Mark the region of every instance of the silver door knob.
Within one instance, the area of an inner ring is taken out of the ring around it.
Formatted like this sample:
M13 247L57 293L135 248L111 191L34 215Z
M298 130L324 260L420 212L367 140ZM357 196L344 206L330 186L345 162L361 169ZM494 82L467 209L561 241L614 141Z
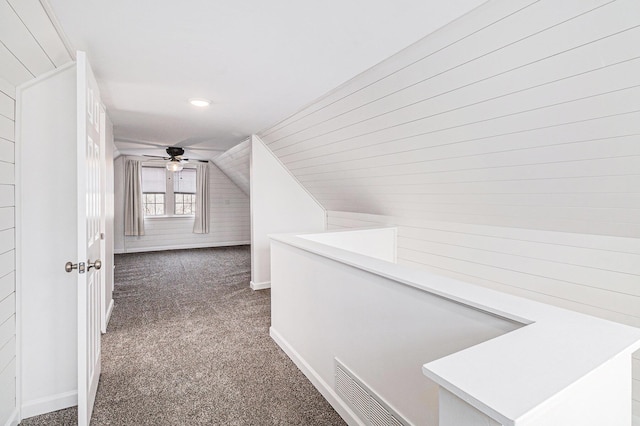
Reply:
M72 272L73 269L77 269L78 265L76 264L74 264L70 261L65 264L65 271L69 273Z
M92 263L89 259L87 263L88 265L88 269L89 271L92 267L96 269L96 270L100 270L102 265L102 263L99 259Z

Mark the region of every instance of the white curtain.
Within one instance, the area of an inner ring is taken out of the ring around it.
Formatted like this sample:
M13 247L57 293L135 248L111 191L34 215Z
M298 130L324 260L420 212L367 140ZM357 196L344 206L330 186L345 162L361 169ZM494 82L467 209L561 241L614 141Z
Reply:
M140 236L144 235L144 221L141 178L141 164L139 160L125 160L125 235L130 236Z
M208 164L197 164L196 183L196 202L195 219L193 233L197 233L202 234L209 233L209 195L208 172Z

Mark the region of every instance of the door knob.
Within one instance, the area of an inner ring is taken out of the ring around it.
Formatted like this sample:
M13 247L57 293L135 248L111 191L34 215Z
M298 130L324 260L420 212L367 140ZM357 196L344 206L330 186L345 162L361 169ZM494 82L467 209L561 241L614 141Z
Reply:
M71 270L77 269L80 274L86 273L85 272L85 264L82 262L78 263L80 264L75 264L70 261L65 264L65 271L69 273L73 271Z
M92 263L89 259L87 263L88 265L88 269L89 271L92 267L96 269L96 270L100 270L102 265L101 261L99 259Z

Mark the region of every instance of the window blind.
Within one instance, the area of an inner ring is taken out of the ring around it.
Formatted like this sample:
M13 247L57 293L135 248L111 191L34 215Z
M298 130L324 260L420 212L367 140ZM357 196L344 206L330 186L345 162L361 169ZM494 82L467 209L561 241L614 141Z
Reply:
M174 193L196 193L196 169L186 169L186 168L179 172L175 172L173 177Z
M142 193L166 193L166 169L163 167L142 167Z

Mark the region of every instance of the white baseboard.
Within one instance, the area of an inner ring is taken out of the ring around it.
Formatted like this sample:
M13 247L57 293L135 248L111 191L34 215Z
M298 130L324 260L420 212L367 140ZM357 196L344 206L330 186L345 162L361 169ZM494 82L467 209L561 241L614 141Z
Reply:
M271 282L269 281L257 283L253 282L255 281L250 281L250 285L251 289L255 291L258 290L262 290L271 288Z
M78 394L76 390L68 392L37 399L23 403L21 410L22 417L23 419L75 406L78 404Z
M109 322L113 311L114 306L114 302L113 298L112 298L107 309L106 316L106 325L107 327Z
M270 336L305 375L314 386L330 404L348 425L353 426L366 426L337 394L331 386L322 379L319 375L282 336L272 327L270 327Z
M173 245L143 247L119 249L114 249L114 254L136 253L158 251L172 250L193 249L199 248L222 247L246 245L250 245L250 241L232 241L230 242L206 243L195 244Z
M17 408L15 408L7 420L5 424L5 426L17 426L20 422L19 416L19 412Z

